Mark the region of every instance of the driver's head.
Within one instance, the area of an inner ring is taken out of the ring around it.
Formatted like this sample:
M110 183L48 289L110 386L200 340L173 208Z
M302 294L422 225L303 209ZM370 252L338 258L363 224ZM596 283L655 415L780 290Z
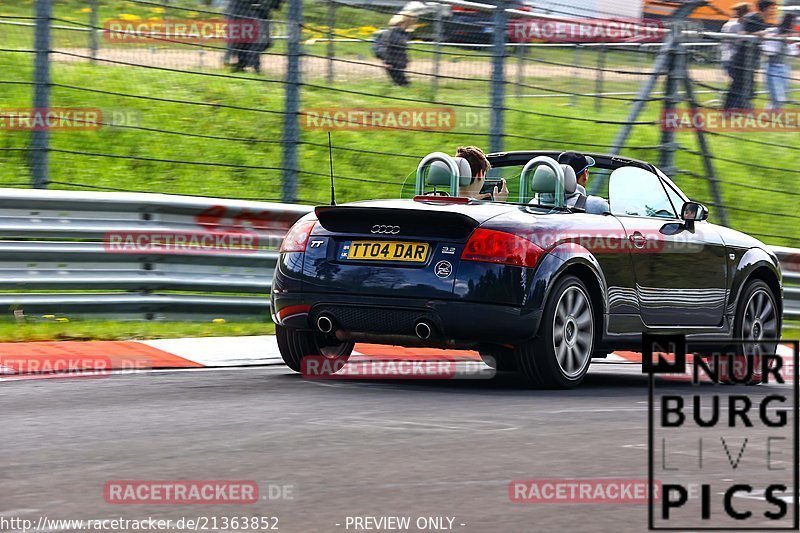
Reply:
M575 172L578 184L585 187L588 181L589 174L588 171L590 167L594 166L596 162L592 157L574 152L563 152L558 159L558 163L564 165L569 165Z
M466 160L470 166L471 172L473 179L470 185L461 188L460 196L476 196L482 188L484 179L491 166L483 151L476 146L458 147L455 157L460 157Z

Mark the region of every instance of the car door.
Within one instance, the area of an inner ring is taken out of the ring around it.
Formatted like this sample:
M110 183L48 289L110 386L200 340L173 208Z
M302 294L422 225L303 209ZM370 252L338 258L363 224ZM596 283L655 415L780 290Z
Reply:
M642 320L648 326L716 326L722 323L726 298L727 264L723 240L710 224L703 222L688 224L682 221L678 215L684 199L672 186L653 173L637 167L623 167L615 171L610 177L609 196L611 211L623 225L629 244L635 279L635 290L640 307Z

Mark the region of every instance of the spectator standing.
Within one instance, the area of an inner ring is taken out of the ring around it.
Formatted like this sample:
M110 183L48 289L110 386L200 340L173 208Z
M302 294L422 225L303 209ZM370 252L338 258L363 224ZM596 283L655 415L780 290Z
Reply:
M261 73L261 54L271 46L269 19L273 10L279 9L283 0L230 0L227 11L230 24L240 26L233 32L243 35L235 38L229 39L230 61L236 60L233 66L233 72L241 72L250 66L257 73ZM245 36L241 30L243 27L256 28L254 35Z
M746 109L752 109L752 102L754 94L755 80L755 75L760 59L760 46L758 42L748 40L741 43L736 51L732 61L732 81L726 99L725 108L729 110ZM757 11L747 14L744 18L744 33L751 35L762 35L769 27L769 20L773 19L777 6L775 0L758 0L756 5Z
M402 11L390 20L388 29L381 33L378 37L381 41L383 52L381 58L384 62L385 68L391 80L398 86L406 86L410 84L405 72L408 66L408 48L409 34L413 29L417 19L410 13Z
M771 103L771 109L777 110L782 109L787 100L789 81L791 73L787 59L795 52L796 48L783 40L771 40L770 37L786 38L795 35L794 28L795 14L787 13L783 18L779 26L768 30L764 34L765 40L762 46L762 50L766 58L766 64L765 68L767 85Z
M742 33L744 29L744 18L750 11L749 5L745 2L734 5L732 11L732 18L724 24L721 30L722 33L737 34ZM732 78L734 77L732 67L733 59L739 47L740 42L733 40L728 41L723 41L721 45L721 59L724 70Z

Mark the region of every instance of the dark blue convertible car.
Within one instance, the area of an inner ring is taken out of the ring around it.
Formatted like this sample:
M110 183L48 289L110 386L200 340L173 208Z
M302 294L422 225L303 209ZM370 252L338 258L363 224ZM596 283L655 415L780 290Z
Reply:
M556 163L558 152L531 151L491 154L492 175L507 178L511 195L506 202L458 197L459 187L470 181L459 162L438 152L423 159L415 175L413 198L359 202L336 206L321 206L295 224L284 241L271 292L272 308L280 351L287 365L298 372L304 356L324 356L345 361L357 341L394 345L477 350L499 369L520 371L535 387L568 388L580 384L592 360L618 349L640 349L642 333L685 333L689 339L729 342L733 339L762 340L769 351L781 332L782 285L778 259L763 243L742 233L709 223L707 207L692 201L661 171L649 163L617 156L591 154L596 163L592 175L608 179L608 202L603 212L591 212L570 201L576 189L574 170Z

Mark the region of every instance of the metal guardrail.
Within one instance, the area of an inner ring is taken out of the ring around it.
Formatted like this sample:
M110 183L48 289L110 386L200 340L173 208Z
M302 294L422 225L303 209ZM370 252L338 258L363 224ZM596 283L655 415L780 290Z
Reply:
M776 254L781 264L784 287L784 318L787 320L800 320L800 249L796 249L780 247L771 247Z
M268 310L268 295L280 244L288 228L312 208L296 205L151 194L82 192L42 190L0 189L0 292L0 307L30 316L67 314L73 316L96 314L116 318L174 319L227 318L234 316L265 315ZM182 235L200 237L225 235L247 236L255 245L249 248L217 247L204 250L150 243L142 247L113 247L113 237L140 236Z
M291 224L312 209L308 206L153 194L83 192L48 190L0 189L0 309L32 316L65 314L69 316L96 315L118 319L207 319L265 315L269 307L268 295L281 241ZM256 238L259 245L253 249L215 249L205 252L157 246L119 252L110 245L110 236L131 235L240 234ZM800 320L800 250L774 247L783 267L784 280L785 318Z

